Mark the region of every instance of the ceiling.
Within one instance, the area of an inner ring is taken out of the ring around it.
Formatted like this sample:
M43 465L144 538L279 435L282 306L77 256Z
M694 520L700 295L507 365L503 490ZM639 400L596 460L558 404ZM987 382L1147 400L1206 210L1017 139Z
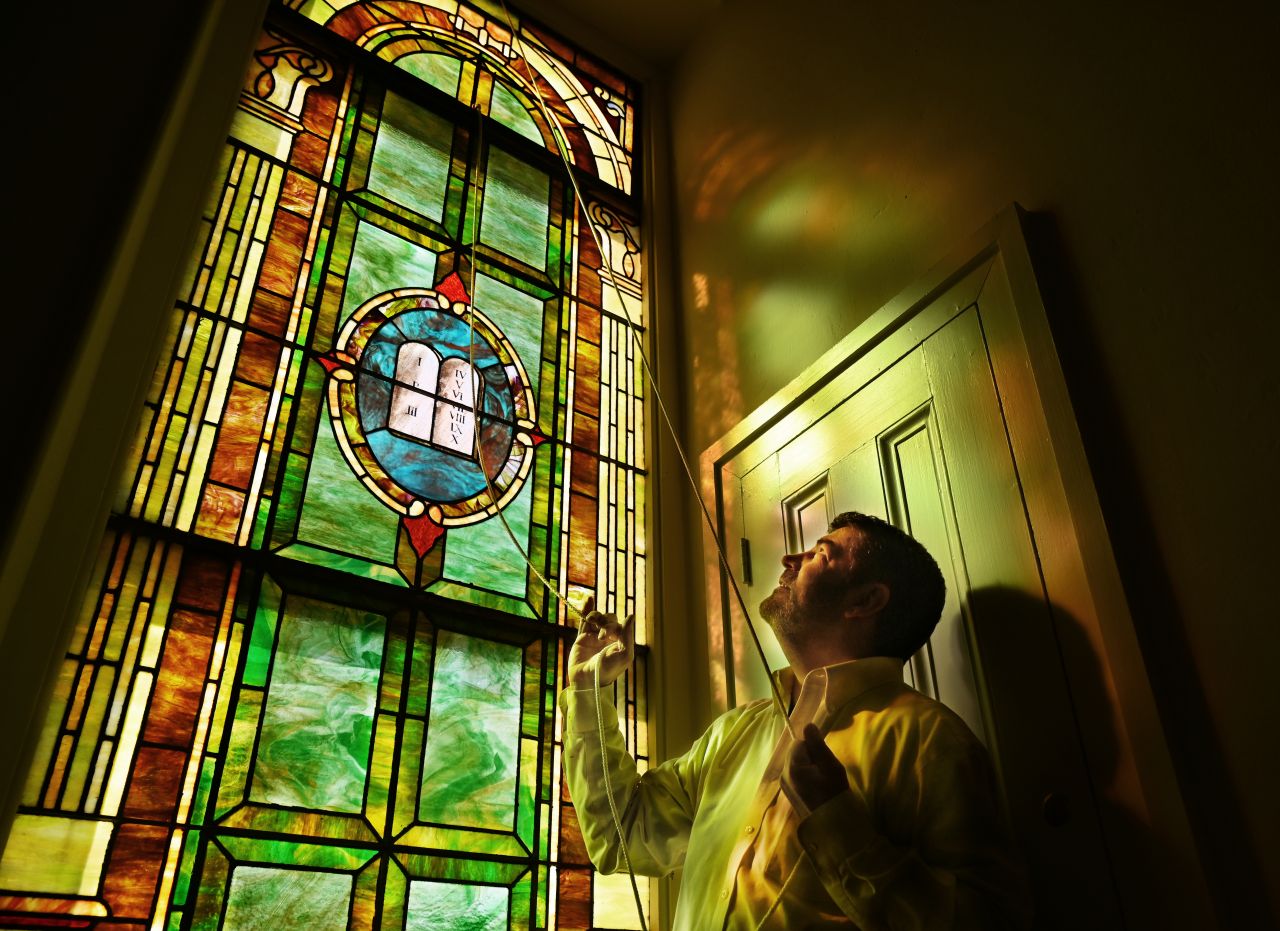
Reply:
M712 13L721 6L721 0L524 0L520 6L566 36L587 45L617 66L641 78L676 61Z

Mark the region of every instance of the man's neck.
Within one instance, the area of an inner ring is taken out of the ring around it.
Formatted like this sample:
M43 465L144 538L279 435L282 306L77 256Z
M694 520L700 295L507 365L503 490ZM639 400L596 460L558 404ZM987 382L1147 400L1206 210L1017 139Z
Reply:
M862 653L851 649L846 644L834 644L810 640L802 644L779 640L780 644L798 683L802 682L812 670L864 657Z

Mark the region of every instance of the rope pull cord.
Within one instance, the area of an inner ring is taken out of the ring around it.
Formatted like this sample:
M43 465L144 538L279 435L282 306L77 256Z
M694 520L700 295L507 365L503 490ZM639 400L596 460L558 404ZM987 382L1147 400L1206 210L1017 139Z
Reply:
M607 751L605 745L605 729L601 698L600 672L603 658L603 650L596 655L593 671L594 697L604 785L607 800L617 836L624 866L628 874L642 931L647 931L644 908L631 862L619 811L616 804L610 777Z
M671 438L682 468L698 502L722 567L743 617L757 655L766 671L773 703L793 740L799 740L788 714L787 705L771 672L762 644L710 510L703 496L660 390L638 329L623 301L619 305L663 421ZM589 219L588 206L570 161L568 145L550 111L534 77L521 39L515 28L505 0L500 0L515 50L524 66L528 83L541 114L550 128L575 195L575 201L603 259L607 254L599 233ZM642 931L647 931L647 922L609 772L600 681L601 654L596 654L593 671L594 699L604 787L624 867L628 874ZM581 627L585 614L553 585L525 552L501 508L484 459L484 443L477 443L478 461L491 502L510 542L540 584L565 607L566 613L577 618ZM484 152L484 115L477 117L477 158L473 168L472 189L478 188L480 155ZM477 226L472 232L469 300L474 301L479 231ZM467 310L469 328L468 359L470 371L474 372L475 314L473 305L469 302ZM606 260L602 265L616 294L622 294L612 264ZM475 402L474 409L478 434L484 405Z
M620 814L617 807L609 772L601 692L600 669L603 659L602 653L598 653L593 659L593 693L605 791L624 866L628 875L640 924L641 931L648 931L643 904L631 861ZM484 460L484 444L481 440L477 445L477 457L491 502L513 547L544 588L565 606L567 612L578 617L580 628L587 615L551 584L523 549L502 509L497 506L498 498L490 477L488 464ZM474 373L475 327L475 312L473 303L467 303L468 329L468 370ZM484 150L484 115L479 115L477 121L477 156L473 170L472 190L477 190L480 156ZM477 267L476 256L479 233L477 225L473 230L469 294L470 301L474 301ZM473 399L477 434L481 434L480 423L483 412L482 399ZM585 206L575 183L575 193L584 212ZM565 168L570 170L566 159Z
M624 302L620 300L619 306L659 411L669 433L683 471L698 503L716 550L718 560L728 579L736 602L743 616L755 650L767 674L771 672L762 644L710 510L703 496L660 390L639 331ZM505 0L500 0L507 27L512 37L513 48L524 67L526 79L541 114L550 128L581 214L602 258L607 254L599 233L588 217L588 206L570 160L568 146L532 72L522 39L514 27L514 22ZM794 740L800 740L789 719L786 701L773 677L768 674L771 697L784 722L787 731ZM581 620L583 613L550 585L536 567L529 564L535 575L570 612ZM604 260L602 266L615 293L620 295L622 291L611 263ZM497 512L516 550L529 562L502 513ZM473 233L471 276L473 294L476 270L475 257L477 233ZM483 465L483 450L481 456L482 469L491 497L495 499L487 470ZM483 133L483 116L479 121Z

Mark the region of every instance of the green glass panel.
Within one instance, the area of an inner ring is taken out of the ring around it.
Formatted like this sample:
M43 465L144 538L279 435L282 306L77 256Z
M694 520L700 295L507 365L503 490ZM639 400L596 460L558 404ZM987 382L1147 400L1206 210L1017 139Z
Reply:
M490 110L490 115L498 122L525 137L542 145L543 139L530 113L508 88L500 84L495 84L493 89Z
M541 616L525 599L498 594L455 582L437 581L429 586L428 591L443 598L471 603L520 617L533 619ZM541 603L541 597L534 594Z
M446 578L520 598L525 597L528 581L522 546L528 546L532 484L527 482L513 502L501 511L517 540L523 541L520 549L512 541L499 517L462 527L450 528L444 562L444 574Z
M432 287L437 258L435 253L397 235L366 222L360 222L357 227L355 248L352 256L342 306L342 316L344 320L364 302L377 295L392 289L408 287Z
M521 741L521 765L517 827L517 833L527 847L532 847L536 809L534 794L538 760L538 745L536 740L526 739Z
M236 705L226 757L220 780L215 818L220 818L243 800L249 762L260 717L262 694L259 690L245 688L240 690Z
M226 886L229 864L216 843L211 842L206 845L206 854L192 924L192 931L212 931L217 928L222 908L222 901Z
M184 844L180 867L174 889L173 902L178 906L184 905L190 888L192 869L201 839L201 831L191 831L187 836Z
M474 856L496 855L516 858L525 857L529 854L529 846L511 834L452 827L441 827L422 825L416 825L397 837L397 843L406 847L454 851Z
M403 870L394 858L388 858L388 866L381 904L382 908L382 916L381 929L400 931L404 927L400 921L405 912L405 906L407 879Z
M352 813L362 810L386 621L378 615L297 596L286 600L254 769L253 799L277 804Z
M0 888L56 895L93 895L97 889L113 828L109 821L79 819L20 813L15 818L0 864Z
M497 148L490 150L486 175L485 201L481 221L481 240L535 268L545 269L549 215L549 177L544 173Z
M416 808L416 793L412 788L419 784L419 768L422 754L423 724L420 720L406 719L403 725L403 733L399 763L398 784L399 788L395 796L392 827L391 831L392 835L398 836L411 824Z
M372 563L361 557L350 557L335 553L330 550L299 543L277 550L279 555L316 565L324 566L365 578L373 579L406 588L408 583L396 568L378 563Z
M213 759L207 757L201 768L196 790L196 795L192 806L190 820L193 825L203 825L213 783L213 779L215 767Z
M550 857L550 830L545 829L540 833L537 855L540 860L548 860ZM544 825L551 825L551 807L545 803L539 806L540 816Z
M391 92L387 92L382 111L382 118L374 149L367 183L369 188L433 220L442 221L445 193L450 165L453 129L449 121L406 100Z
M340 552L386 564L394 560L399 517L376 498L357 479L338 448L331 424L324 422L318 431L298 531L299 540L335 549Z
M401 68L451 96L457 96L462 64L461 60L449 55L436 53L414 53L398 58L395 63Z
M257 686L265 685L270 662L271 652L274 646L276 623L281 597L281 589L269 578L263 578L260 596L250 638L250 644L242 680L246 685Z
M419 816L422 821L510 831L514 826L523 652L516 646L473 638L449 631L440 631L437 642L431 712L429 717Z
M476 307L493 321L513 345L532 383L530 387L536 394L540 380L540 362L542 355L544 305L541 299L518 290L488 275L476 275L474 302Z
M219 821L220 825L227 828L244 828L268 834L303 834L334 839L368 843L375 841L376 836L365 819L347 814L330 814L279 807L273 805L249 804L238 808ZM297 862L274 857L268 859L272 862ZM263 859L260 857L240 857L239 859Z
M238 931L258 930L277 931L284 925L316 931L340 931L345 928L353 884L352 875L251 866L239 866L233 870L228 899L224 927Z
M510 927L515 928L524 928L530 926L529 922L532 897L533 876L532 871L520 879L511 890L511 912Z
M410 715L425 716L427 707L433 652L434 648L430 630L427 624L420 621L414 639L411 662L409 689L409 699L406 710Z
M404 672L407 649L406 637L403 625L397 625L392 631L388 639L385 657L385 672L382 683L380 701L380 709L386 711L398 711L401 701L402 680Z
M549 869L545 866L539 866L537 870L537 879L538 898L537 909L537 927L544 929L547 925L549 874Z
M411 877L424 879L453 881L458 882L509 886L518 880L528 869L528 863L474 859L459 859L414 853L406 851L399 855Z
M364 867L376 854L375 850L326 844L302 843L284 839L225 835L219 840L234 860L333 870L351 871Z
M395 752L396 736L395 720L391 715L379 715L374 735L373 750L370 766L370 776L366 814L367 819L380 834L385 830L388 798Z
M443 928L452 931L504 931L507 927L507 914L510 891L503 887L470 885L419 880L410 883L406 931L436 931Z

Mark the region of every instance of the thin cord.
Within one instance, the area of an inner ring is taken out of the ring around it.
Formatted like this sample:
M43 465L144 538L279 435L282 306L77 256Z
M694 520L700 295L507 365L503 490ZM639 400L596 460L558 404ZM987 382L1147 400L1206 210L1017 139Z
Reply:
M642 931L648 931L643 904L630 858L623 827L614 796L609 770L601 696L600 671L603 660L603 653L597 653L593 669L593 689L604 786L625 869L628 875ZM544 587L582 620L586 616L551 585L523 550L502 509L497 506L498 499L484 459L484 446L480 432L480 423L483 410L483 392L479 399L472 398L476 421L477 456L491 502L513 546ZM468 341L468 373L474 373L475 325L474 293L477 270L476 258L479 236L479 225L473 214L472 241L469 297L473 303L468 305L469 336ZM483 137L484 117L481 113L477 120L477 155L472 182L473 191L477 186L480 158L483 153ZM473 381L473 395L477 392Z
M663 399L637 327L628 311L611 262L605 259L606 251L598 233L588 215L587 204L571 164L567 142L557 130L558 123L552 116L534 77L522 42L514 27L513 20L505 0L500 0L507 26L525 69L528 82L538 106L553 135L575 194L576 201L595 242L611 286L619 298L619 307L627 322L636 351L649 382L655 401L670 434L681 465L699 504L717 553L719 561L727 576L757 653L767 673L771 672L767 658L712 516L700 490L666 405ZM799 741L788 714L786 704L778 684L769 673L767 678L773 700L791 737Z
M557 145L586 227L590 231L628 327L658 408L670 434L681 465L698 501L722 566L727 576L757 653L766 671L770 672L767 658L712 516L702 495L658 385L638 330L627 308L612 265L612 249L607 254L599 234L590 218L587 203L574 172L567 143L560 133L538 86L505 0L500 0L513 42L524 65L530 89ZM647 931L644 909L610 780L600 688L601 655L597 655L593 671L594 695L604 786L624 865L628 874L642 931ZM483 391L472 399L476 420L477 456L492 506L513 546L540 583L572 613L583 619L583 613L552 585L524 551L501 508L485 462L480 426L483 410ZM791 737L798 740L778 684L770 673L767 677L772 698ZM474 302L477 267L476 259L480 230L473 213L469 299ZM467 306L469 327L468 354L469 373L474 375L475 311L473 303ZM482 113L477 120L477 156L471 188L476 189L483 146L484 117ZM477 390L473 380L473 396Z
M609 764L605 741L605 730L600 691L600 672L603 659L602 654L597 654L593 672L595 705L601 757L603 780L608 803L617 835L625 869L628 873L642 931L647 931L645 914L618 811L609 774Z
M581 620L583 613L577 608L551 584L523 550L502 509L498 505L499 498L493 486L488 467L484 460L484 448L480 428L483 415L483 389L479 398L473 397L472 402L476 420L476 444L477 456L491 504L513 546L544 588L554 596ZM467 309L469 328L468 351L468 371L474 374L475 324L475 311L474 307L477 266L476 257L480 232L478 218L473 210L470 279L468 290L469 303ZM472 189L476 191L484 145L484 117L481 113L477 120L477 156L472 173Z

